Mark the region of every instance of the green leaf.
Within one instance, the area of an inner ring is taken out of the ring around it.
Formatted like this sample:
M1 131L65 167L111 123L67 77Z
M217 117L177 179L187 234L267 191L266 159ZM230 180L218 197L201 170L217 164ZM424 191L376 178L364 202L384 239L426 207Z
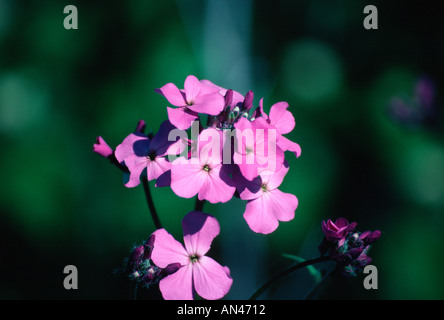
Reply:
M306 267L310 274L311 275L312 275L316 282L317 283L318 283L322 280L322 276L320 271L316 269L313 265L306 266ZM295 261L295 262L300 263L304 262L306 260L302 258L291 254L282 253L284 254L281 254L285 257Z

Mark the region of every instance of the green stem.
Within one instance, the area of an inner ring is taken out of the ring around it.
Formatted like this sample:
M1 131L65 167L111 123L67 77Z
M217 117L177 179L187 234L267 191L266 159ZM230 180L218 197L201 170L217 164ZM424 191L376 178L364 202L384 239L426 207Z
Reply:
M302 268L313 264L330 260L330 257L324 256L323 257L319 257L314 259L304 261L300 263L291 266L277 274L272 278L265 283L257 290L253 294L249 299L250 300L255 300L266 290L276 281L288 274L292 272Z
M145 177L141 179L142 181L147 202L153 221L155 225L156 229L158 229L162 228L162 226L156 211L153 200L151 194L148 181Z

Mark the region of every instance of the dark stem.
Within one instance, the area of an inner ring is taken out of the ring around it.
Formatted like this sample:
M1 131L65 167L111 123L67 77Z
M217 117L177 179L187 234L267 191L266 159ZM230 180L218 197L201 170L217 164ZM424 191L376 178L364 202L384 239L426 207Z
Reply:
M162 228L162 226L156 211L149 187L149 183L146 177L141 178L147 202L153 221L155 225L156 229L158 229Z
M334 270L328 274L318 283L309 291L304 299L305 300L311 300L315 298L322 290L327 284L328 280L330 280L331 276L334 271Z
M200 198L196 197L195 207L195 211L203 211L203 207L205 203L205 200L200 200L198 199Z
M330 260L330 257L326 256L322 256L324 257L320 257L313 259L304 261L300 263L291 266L279 273L262 285L249 299L250 300L255 300L266 290L276 281L288 274L292 272L302 268L313 264Z
M109 161L113 164L119 169L123 172L125 173L129 173L129 169L124 165L120 163L119 162L115 156L115 155L114 151L110 156L108 156Z

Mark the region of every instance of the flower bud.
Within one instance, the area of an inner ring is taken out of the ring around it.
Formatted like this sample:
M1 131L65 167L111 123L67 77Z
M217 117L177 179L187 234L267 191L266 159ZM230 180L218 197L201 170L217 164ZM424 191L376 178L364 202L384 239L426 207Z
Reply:
M96 142L93 146L93 151L102 156L106 158L107 158L113 154L113 150L112 150L101 136L100 136L96 138Z
M244 101L242 105L242 110L246 111L250 110L253 104L254 94L252 90L248 91L245 97Z

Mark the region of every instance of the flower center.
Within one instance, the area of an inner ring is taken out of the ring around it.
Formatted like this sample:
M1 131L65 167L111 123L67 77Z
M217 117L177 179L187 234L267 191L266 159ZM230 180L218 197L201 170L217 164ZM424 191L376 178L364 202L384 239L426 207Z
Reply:
M150 152L147 156L147 157L149 160L154 161L156 157L156 153L157 152L154 151Z
M266 184L262 184L261 187L261 188L263 192L267 192L268 191L267 186Z
M191 263L195 263L199 260L199 256L196 254L194 254L189 257L189 258L191 262Z
M208 173L210 171L210 167L207 165L206 164L203 168L203 170L207 171Z

